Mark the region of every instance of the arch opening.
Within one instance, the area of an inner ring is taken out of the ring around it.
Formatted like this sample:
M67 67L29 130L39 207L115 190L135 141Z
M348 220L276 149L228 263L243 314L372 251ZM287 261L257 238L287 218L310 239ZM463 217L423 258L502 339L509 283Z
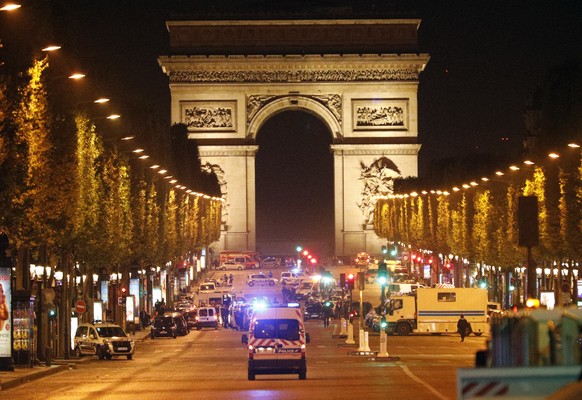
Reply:
M334 183L333 158L330 148L332 137L329 127L319 118L311 113L302 111L281 111L269 117L257 132L256 140L258 147L255 164L256 182L256 229L257 247L263 254L284 255L293 255L297 245L311 248L323 258L332 255L334 243Z

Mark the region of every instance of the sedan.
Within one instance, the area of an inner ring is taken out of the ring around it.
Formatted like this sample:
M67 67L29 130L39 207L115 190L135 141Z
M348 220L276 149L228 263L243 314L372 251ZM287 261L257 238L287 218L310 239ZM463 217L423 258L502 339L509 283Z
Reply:
M247 281L247 285L253 287L251 286L259 285L263 286L267 285L269 286L273 286L276 284L277 280L273 278L269 278L269 277L263 274L253 274L248 276Z

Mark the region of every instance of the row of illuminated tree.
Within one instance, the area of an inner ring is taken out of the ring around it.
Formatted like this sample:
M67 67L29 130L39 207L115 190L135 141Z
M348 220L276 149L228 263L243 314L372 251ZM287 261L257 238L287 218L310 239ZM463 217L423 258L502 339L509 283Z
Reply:
M157 266L176 260L219 239L222 204L221 199L191 189L164 176L142 163L116 139L110 144L87 114L82 111L63 113L49 101L44 73L48 66L48 57L35 61L25 76L16 83L3 76L0 92L0 201L0 230L7 234L13 249L17 250L18 264L23 274L17 277L17 285L26 287L25 266L29 264L78 266L85 271L112 271L122 265Z
M375 206L374 228L377 235L388 240L406 243L415 248L432 250L437 253L457 255L472 262L496 266L508 271L524 264L525 252L518 247L518 196L536 196L538 201L539 245L534 248L534 256L538 264L549 267L553 265L578 267L582 258L582 168L579 145L573 143L560 155L553 153L550 159L535 164L527 160L523 166L511 166L507 172L498 171L494 178L483 178L446 190L427 190L396 194L379 199Z

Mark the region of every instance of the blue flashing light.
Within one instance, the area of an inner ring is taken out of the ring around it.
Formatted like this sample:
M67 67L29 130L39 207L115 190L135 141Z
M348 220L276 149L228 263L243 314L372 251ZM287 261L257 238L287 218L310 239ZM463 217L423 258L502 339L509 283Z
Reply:
M296 308L300 307L300 304L298 303L287 303L287 307L292 308Z
M256 309L263 309L267 308L267 303L262 301L257 301L253 303L253 307Z

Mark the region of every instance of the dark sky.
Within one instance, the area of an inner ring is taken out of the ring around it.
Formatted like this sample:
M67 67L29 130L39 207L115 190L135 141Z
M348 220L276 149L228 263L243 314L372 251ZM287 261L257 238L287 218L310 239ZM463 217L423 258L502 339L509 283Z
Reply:
M419 141L422 145L419 162L421 175L431 170L433 160L479 153L508 154L518 156L525 130L523 114L528 96L540 85L548 69L569 59L582 57L582 0L524 0L454 1L422 0L412 2L423 20L419 32L421 51L432 56L421 77L419 87ZM169 13L168 6L179 3L168 1L74 1L56 1L55 20L59 21L53 33L62 39L63 51L72 51L77 63L102 81L116 95L140 104L151 104L168 118L170 97L167 80L157 63L157 55L166 54L167 38L164 21ZM288 142L287 148L297 150L286 170L281 166L276 170L270 167L257 171L258 217L268 220L279 217L267 233L276 235L277 227L286 225L305 216L305 196L313 203L331 206L329 184L329 166L318 167L310 164L314 157L326 159L325 147L329 138L324 134L312 135L315 149L320 149L319 157L304 151L296 143ZM349 4L370 7L372 0L348 1L297 0L293 2L258 0L253 1L237 0L236 4L244 11L247 4L274 8L292 4L295 10L304 3L312 5ZM0 36L5 44L3 52L9 51L11 43L7 32L18 32L17 23L22 22L29 13L27 6L36 3L23 1L20 18L0 15ZM258 158L259 165L271 165L283 156L276 150L267 153L268 140L258 136L264 147ZM275 170L282 176L290 175L289 180L274 188L272 180ZM314 125L310 119L295 120L296 126ZM229 3L222 0L210 3L197 1L186 2L192 5ZM287 208L283 218L281 210L281 195ZM324 212L321 222L327 226L330 218ZM393 4L393 0L383 0L380 4Z

